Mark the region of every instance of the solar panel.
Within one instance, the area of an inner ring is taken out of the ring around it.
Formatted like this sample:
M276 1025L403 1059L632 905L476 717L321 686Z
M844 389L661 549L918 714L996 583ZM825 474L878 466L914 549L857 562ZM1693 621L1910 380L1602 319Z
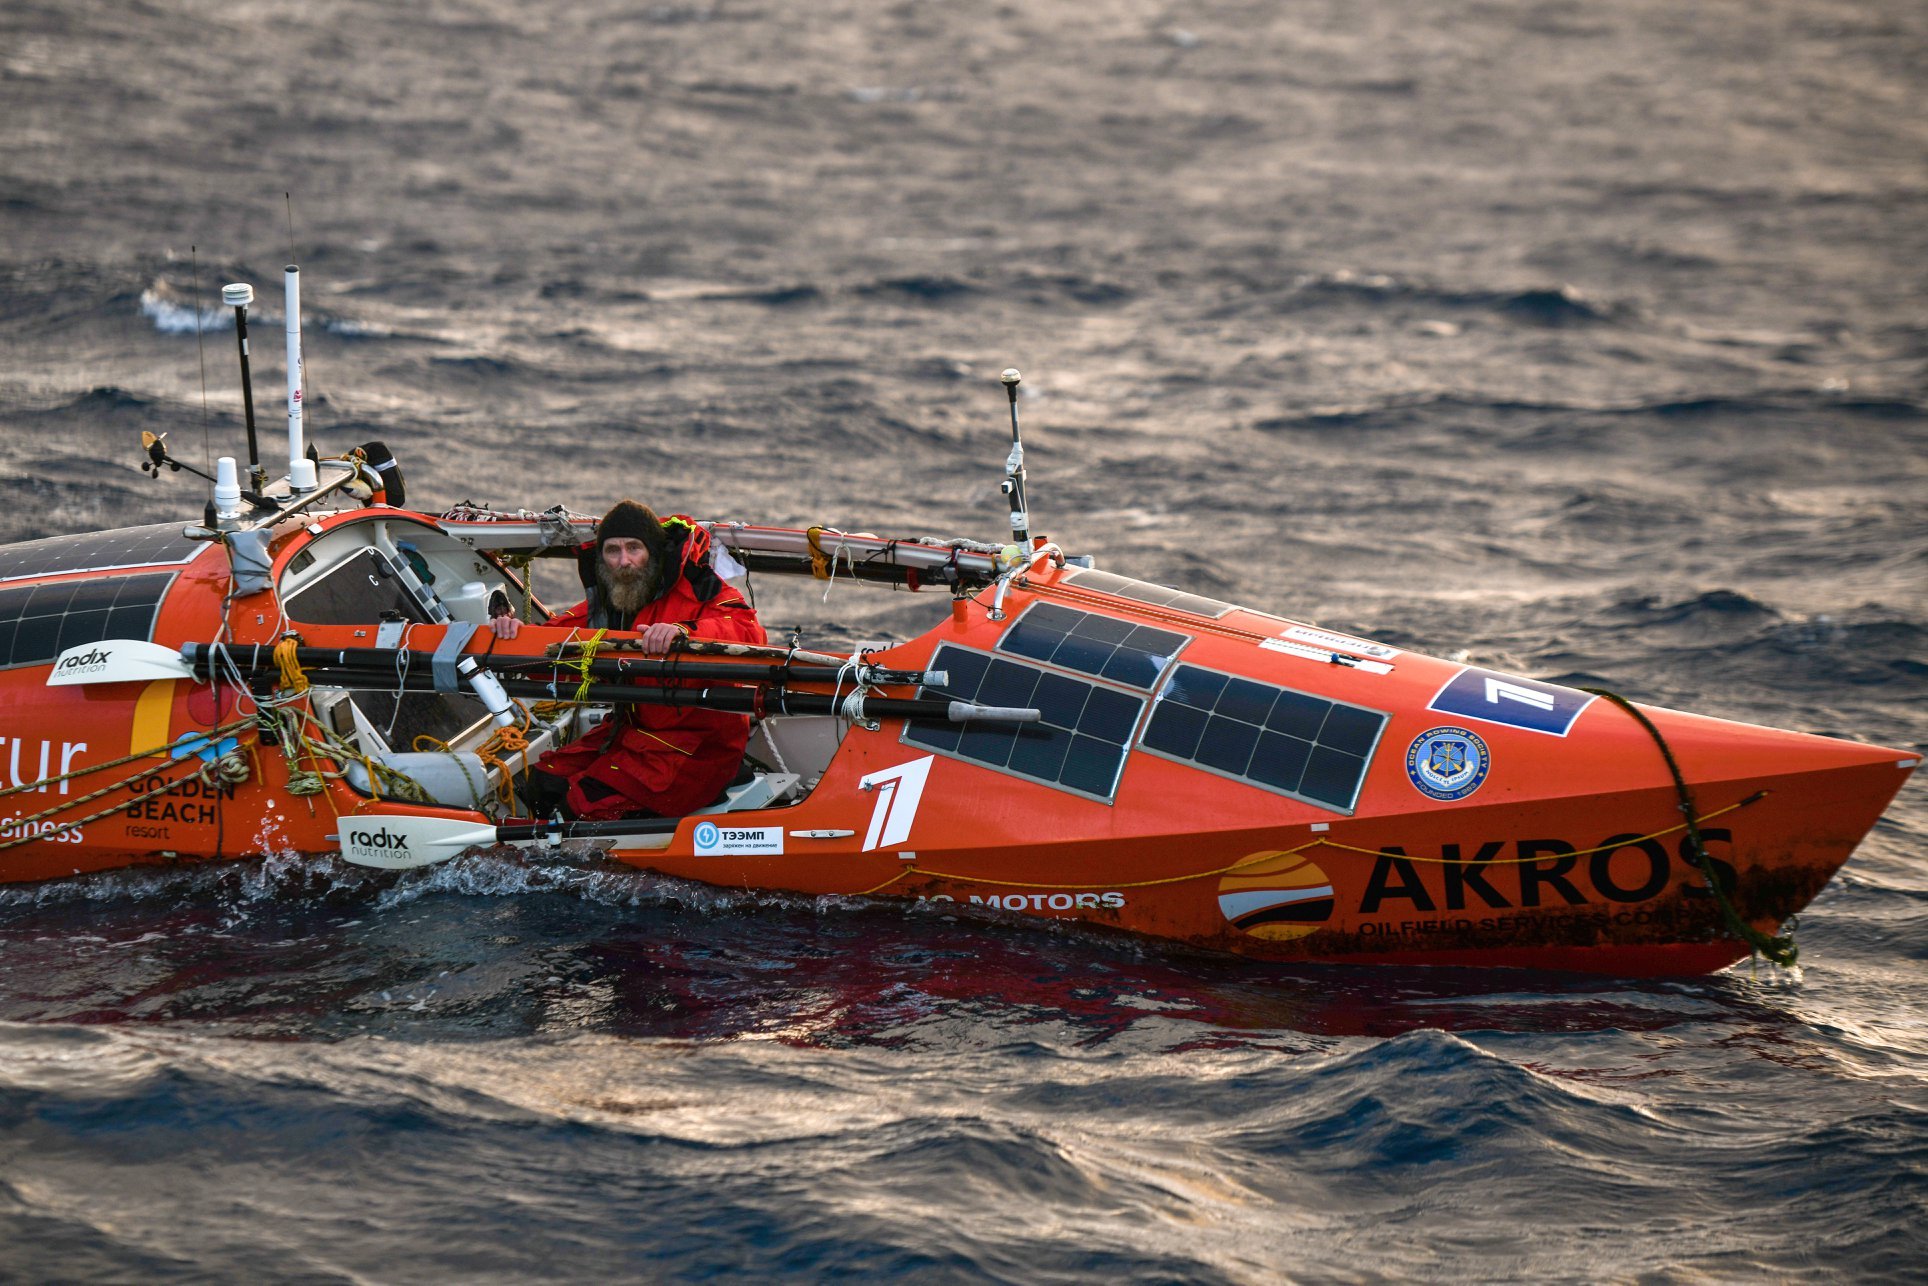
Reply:
M1079 611L1040 601L1032 605L998 640L996 648L1149 691L1188 639L1187 635L1140 625L1101 614Z
M114 570L179 565L191 560L202 547L182 537L183 524L176 522L49 538L0 546L0 583L80 571Z
M1092 590L1151 605L1213 619L1222 617L1237 609L1234 605L1170 588L1093 569L1081 569L1065 573L1064 580L1082 589Z
M176 573L168 572L104 577L0 588L0 669L47 663L71 647L113 639L152 640L155 615Z
M1139 744L1145 750L1273 791L1344 812L1350 812L1388 716L1377 711L1194 666L1180 664L1158 695Z
M948 671L949 681L943 688L925 687L922 694L978 703L1038 708L1043 719L1037 723L909 724L902 740L1108 803L1115 794L1128 743L1146 704L1142 697L1023 663L946 643L937 649L929 668Z

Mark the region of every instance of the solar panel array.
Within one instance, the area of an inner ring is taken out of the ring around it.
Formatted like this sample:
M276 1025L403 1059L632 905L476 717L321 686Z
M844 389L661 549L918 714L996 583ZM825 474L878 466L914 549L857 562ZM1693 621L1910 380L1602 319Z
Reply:
M1236 609L1234 605L1170 588L1093 569L1081 569L1065 573L1064 581L1081 588L1100 592L1150 605L1213 619L1221 618Z
M168 572L90 578L0 589L0 669L47 663L69 648L110 639L136 639L151 642L158 607L176 573Z
M1107 802L1113 798L1131 735L1145 706L1144 698L1026 664L946 643L937 649L929 668L949 672L946 686L922 688L922 694L988 705L1038 708L1043 716L1040 723L908 724L903 741Z
M1351 811L1387 714L1191 665L1180 665L1160 693L1139 744L1145 749L1223 775L1344 812Z
M1187 635L1135 624L1112 617L1041 602L1032 604L995 644L998 649L1150 691L1173 658L1189 639Z
M202 547L182 537L183 524L175 522L29 541L0 547L0 582L11 581L80 571L178 565L191 559Z

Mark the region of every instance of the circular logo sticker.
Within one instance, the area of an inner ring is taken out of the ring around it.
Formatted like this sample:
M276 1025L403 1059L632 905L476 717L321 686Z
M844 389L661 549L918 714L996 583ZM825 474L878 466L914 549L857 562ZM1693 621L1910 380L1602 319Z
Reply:
M717 845L720 835L718 827L713 823L705 821L696 827L693 836L695 846L699 849L713 848Z
M1299 853L1274 851L1252 854L1219 882L1218 902L1223 916L1237 928L1256 937L1280 941L1300 938L1319 930L1332 916L1336 900L1330 879L1319 866Z
M1409 778L1416 789L1430 798L1446 801L1459 800L1472 794L1484 783L1490 766L1490 755L1486 744L1480 736L1467 728L1443 725L1427 730L1414 739L1405 758Z

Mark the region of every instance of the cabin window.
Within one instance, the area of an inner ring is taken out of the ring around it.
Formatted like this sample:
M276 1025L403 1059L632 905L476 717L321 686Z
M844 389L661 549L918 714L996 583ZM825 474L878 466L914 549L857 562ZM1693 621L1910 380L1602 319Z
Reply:
M1220 618L1237 609L1234 605L1154 584L1093 569L1081 569L1065 573L1063 580L1080 588L1104 593L1153 606L1213 619Z
M1145 699L1120 690L951 644L938 647L928 668L949 671L946 686L921 688L923 695L997 706L1034 707L1041 711L1041 723L908 724L902 741L1105 802L1112 801L1131 735L1145 709Z
M1075 610L1049 603L1036 602L998 640L997 648L1067 669L1075 670L1149 692L1188 639L1187 635L1136 624L1106 615Z
M1138 743L1143 750L1341 812L1351 812L1388 715L1372 710L1191 665L1180 665L1155 699L1152 714Z
M183 525L174 522L28 541L0 548L0 582L84 571L99 571L179 565L190 561L201 549L182 535Z
M293 622L318 625L375 625L385 620L421 624L431 623L431 614L418 598L412 573L404 574L381 549L366 545L356 554L296 591L285 600L284 609ZM487 714L481 703L465 694L364 689L355 692L355 702L372 725L383 732L390 745L401 750L412 749L416 736L427 735L447 743Z
M151 641L158 608L176 574L168 572L121 576L106 576L14 587L0 587L0 669L46 663L73 647L115 638Z

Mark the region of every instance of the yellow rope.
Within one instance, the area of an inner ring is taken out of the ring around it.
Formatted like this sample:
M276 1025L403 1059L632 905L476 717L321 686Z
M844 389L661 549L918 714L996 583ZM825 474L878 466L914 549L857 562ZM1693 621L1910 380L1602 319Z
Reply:
M1347 845L1321 836L1291 849L1258 853L1224 867L1182 875L1141 881L1095 884L1035 883L943 872L907 863L887 880L854 896L870 896L911 874L998 887L1079 891L1112 890L1158 886L1235 873L1245 867L1299 854L1309 849L1322 846L1376 858L1388 855L1382 850ZM1416 862L1458 865L1499 865L1528 864L1568 857L1583 857L1635 845L1685 830L1686 822L1624 841L1569 853L1545 854L1530 858L1496 859L1482 863L1466 863L1443 858L1393 856ZM1756 802L1766 791L1702 816L1703 822Z
M310 683L296 657L299 640L296 635L286 635L274 646L272 654L279 672L282 688L295 693L303 693L309 689Z
M819 525L807 528L806 537L809 547L813 578L824 580L830 579L832 563L831 556L825 553L821 544L821 538L825 528Z
M54 828L0 843L0 851L65 834L101 818L122 812L147 799L176 790L191 780L199 780L210 786L239 783L248 776L247 762L241 759L237 749L206 764L196 765L180 777L152 790L137 793L104 809L63 823ZM133 775L84 795L68 800L35 814L13 820L16 825L27 825L100 798L126 787L153 771L144 767ZM212 744L228 733L246 726L252 719L240 719L206 733ZM86 770L92 772L148 756L139 755Z
M574 701L579 704L585 702L591 682L590 665L601 646L607 630L599 628L588 639L576 641L580 654L569 663L581 675L581 682L575 694Z
M1407 861L1431 864L1493 866L1536 863L1566 857L1585 857L1636 845L1686 830L1687 823L1683 822L1662 830L1583 850L1545 854L1533 857L1509 858L1496 858L1485 862L1471 863L1453 859L1412 856L1397 853L1389 854ZM1374 857L1386 855L1383 850L1357 847L1321 837L1314 844ZM1760 794L1701 816L1700 821L1710 820L1755 802Z
M165 755L170 751L172 742L152 749L0 791L0 796L30 791L144 759ZM99 797L146 774L144 769L118 783L72 799L29 818L15 819L21 821L34 820ZM220 739L253 723L252 717L244 717L196 735L205 736L209 745L217 744Z
M942 872L906 863L902 869L882 883L854 896L868 896L912 873L937 878L1002 887L1047 889L1063 891L1096 890L1111 890L1148 887L1183 882L1212 876L1229 874L1248 866L1299 853L1320 843L1316 839L1293 849L1281 852L1271 851L1249 856L1229 865L1211 870L1170 877L1130 882L1111 882L1085 885L1061 883L1031 883Z

